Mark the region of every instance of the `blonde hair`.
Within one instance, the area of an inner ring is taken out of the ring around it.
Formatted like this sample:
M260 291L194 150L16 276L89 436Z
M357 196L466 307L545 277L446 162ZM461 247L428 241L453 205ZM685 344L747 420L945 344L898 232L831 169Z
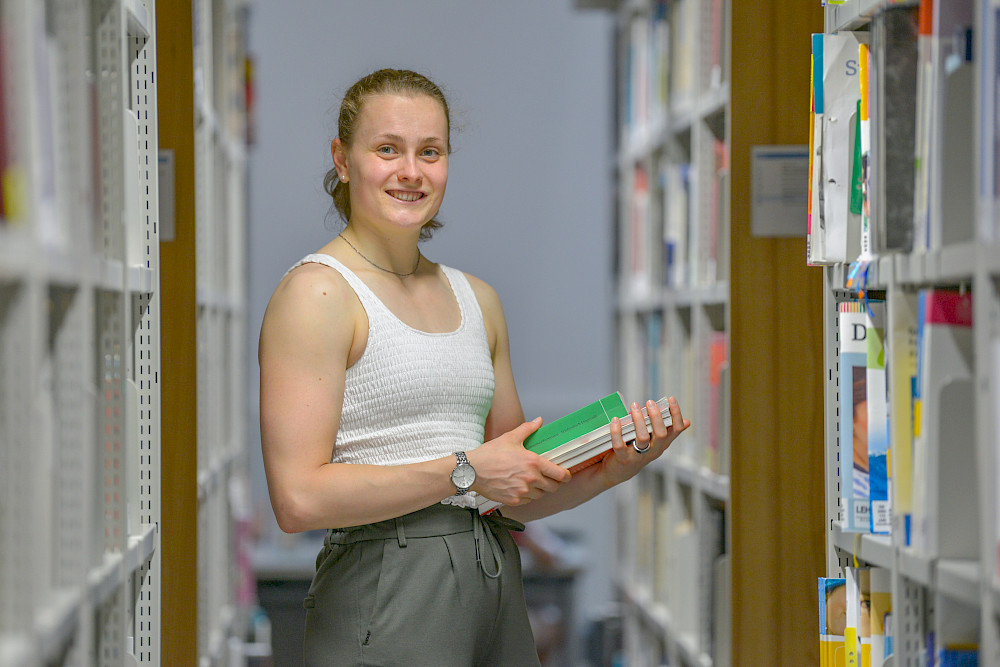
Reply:
M372 96L384 94L427 95L440 103L444 112L447 130L447 151L451 151L450 138L451 120L448 102L440 88L425 76L409 70L391 69L380 69L362 78L353 84L345 94L341 104L338 119L338 136L344 146L349 147L353 140L353 133L359 116L367 99ZM351 215L351 206L349 188L347 184L340 181L336 167L328 171L324 178L324 190L332 197L334 206L343 220L349 222ZM435 218L424 224L420 235L421 239L429 239L434 231L442 226Z

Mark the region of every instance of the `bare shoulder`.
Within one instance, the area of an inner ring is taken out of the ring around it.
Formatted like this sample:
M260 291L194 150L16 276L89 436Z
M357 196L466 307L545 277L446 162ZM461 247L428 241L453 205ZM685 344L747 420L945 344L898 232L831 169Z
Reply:
M340 273L334 269L315 263L307 263L293 269L280 281L270 300L265 313L261 331L260 351L262 356L266 351L282 352L293 351L297 348L302 352L331 345L341 347L345 342L349 349L353 336L360 304L354 291Z

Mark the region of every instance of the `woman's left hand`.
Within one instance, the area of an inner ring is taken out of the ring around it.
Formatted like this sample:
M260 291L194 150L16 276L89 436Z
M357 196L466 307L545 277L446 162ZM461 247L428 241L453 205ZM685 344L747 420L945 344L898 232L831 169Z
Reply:
M647 401L646 409L650 419L651 433L641 427L637 429L635 441L625 442L622 437L621 421L616 418L611 422L612 451L606 454L602 462L602 471L609 487L630 479L646 465L660 456L680 434L690 426L690 421L683 418L678 403L674 397L669 397L669 410L672 424L667 426L657 404L653 400ZM641 425L644 421L640 406L636 403L632 403L630 410L633 423Z

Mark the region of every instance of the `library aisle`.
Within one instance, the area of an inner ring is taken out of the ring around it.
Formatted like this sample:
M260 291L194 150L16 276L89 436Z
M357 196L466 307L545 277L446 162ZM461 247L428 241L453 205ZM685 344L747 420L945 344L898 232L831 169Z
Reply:
M625 397L677 395L693 426L671 450L612 496L617 559L603 665L998 665L1000 656L1000 0L762 0L574 0L574 9L614 16L615 210L604 221L614 236L615 380ZM162 664L244 665L268 659L274 645L257 604L266 593L252 562L248 394L248 152L254 139L253 70L248 50L249 0L0 0L0 666ZM566 606L576 563L534 587L548 606ZM272 563L278 582L288 561Z
M738 3L725 0L633 0L601 3L617 14L618 142L618 375L626 397L675 394L694 425L660 461L619 492L619 554L628 575L617 582L624 605L624 660L629 665L818 664L816 578L823 573L822 277L805 265L804 233L806 109L808 70L808 35L822 28L822 9L791 2ZM792 206L764 209L750 174L774 164L804 174L783 186Z

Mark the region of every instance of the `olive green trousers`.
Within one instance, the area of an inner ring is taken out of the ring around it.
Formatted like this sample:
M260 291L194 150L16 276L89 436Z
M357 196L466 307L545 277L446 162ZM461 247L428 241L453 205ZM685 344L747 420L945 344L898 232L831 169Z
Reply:
M330 531L317 558L317 570L306 598L305 664L311 667L340 665L465 667L480 666L539 666L525 604L519 551L509 532L524 527L497 514L480 517L477 511L438 504L389 521Z

